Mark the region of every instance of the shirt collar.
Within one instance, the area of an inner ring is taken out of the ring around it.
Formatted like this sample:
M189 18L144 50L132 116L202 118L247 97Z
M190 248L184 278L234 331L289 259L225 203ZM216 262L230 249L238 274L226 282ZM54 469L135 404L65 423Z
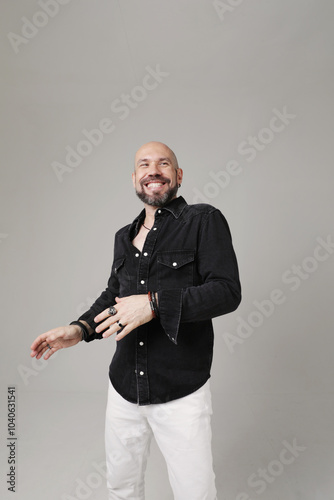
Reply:
M171 213L177 220L184 209L187 205L187 203L181 195L171 201L166 205L160 208L163 211L167 211ZM130 234L137 234L140 226L143 222L145 218L145 208L140 213L134 220L130 227ZM132 232L135 231L135 233Z
M167 210L173 214L176 219L180 216L182 212L187 205L187 203L182 196L181 196L174 199L162 208L161 210Z

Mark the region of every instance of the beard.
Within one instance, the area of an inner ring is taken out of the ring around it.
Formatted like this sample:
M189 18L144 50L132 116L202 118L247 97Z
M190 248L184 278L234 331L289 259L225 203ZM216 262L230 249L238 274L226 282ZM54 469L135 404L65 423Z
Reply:
M169 184L168 189L165 193L161 194L158 193L154 194L149 194L145 193L143 189L143 185L149 180L141 180L141 191L136 190L136 194L141 201L146 204L151 206L158 207L162 207L172 200L176 195L178 190L178 184L171 188L169 179L164 179L163 177L157 176L156 179L157 181L160 180ZM152 180L154 179L149 179Z

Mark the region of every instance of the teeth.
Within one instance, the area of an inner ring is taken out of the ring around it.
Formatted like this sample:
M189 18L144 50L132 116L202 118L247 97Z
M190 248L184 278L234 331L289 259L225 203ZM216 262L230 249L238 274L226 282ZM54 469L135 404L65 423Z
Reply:
M147 186L154 187L159 187L163 185L162 183L153 182L148 184L147 185Z

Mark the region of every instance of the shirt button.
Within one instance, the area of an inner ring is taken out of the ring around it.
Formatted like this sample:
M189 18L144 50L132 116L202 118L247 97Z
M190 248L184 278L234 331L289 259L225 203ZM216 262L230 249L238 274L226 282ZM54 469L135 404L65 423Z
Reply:
M140 374L141 376L145 374L144 373L143 371L140 371Z
M153 231L156 231L158 229L155 227L154 226Z
M142 284L145 284L145 281L143 280L142 279L140 283Z
M177 262L173 262L172 266L173 265L175 268L177 266Z
M145 253L143 254L145 257L149 255L148 254L147 252L143 252Z
M144 342L139 342L139 345L142 346L144 345Z
M137 253L136 252L135 257L139 257L139 253Z

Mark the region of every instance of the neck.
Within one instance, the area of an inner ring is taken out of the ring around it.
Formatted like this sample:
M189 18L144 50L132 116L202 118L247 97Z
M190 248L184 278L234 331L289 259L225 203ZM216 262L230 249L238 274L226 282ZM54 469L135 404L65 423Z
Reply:
M145 226L149 227L150 228L153 226L154 222L155 213L158 207L154 207L149 205L145 205L145 209L146 215L144 221Z
M158 207L146 204L144 204L146 214L144 222L145 225L149 227L153 226L154 222L155 214L156 210L160 207ZM177 198L176 197L175 195L173 199Z

